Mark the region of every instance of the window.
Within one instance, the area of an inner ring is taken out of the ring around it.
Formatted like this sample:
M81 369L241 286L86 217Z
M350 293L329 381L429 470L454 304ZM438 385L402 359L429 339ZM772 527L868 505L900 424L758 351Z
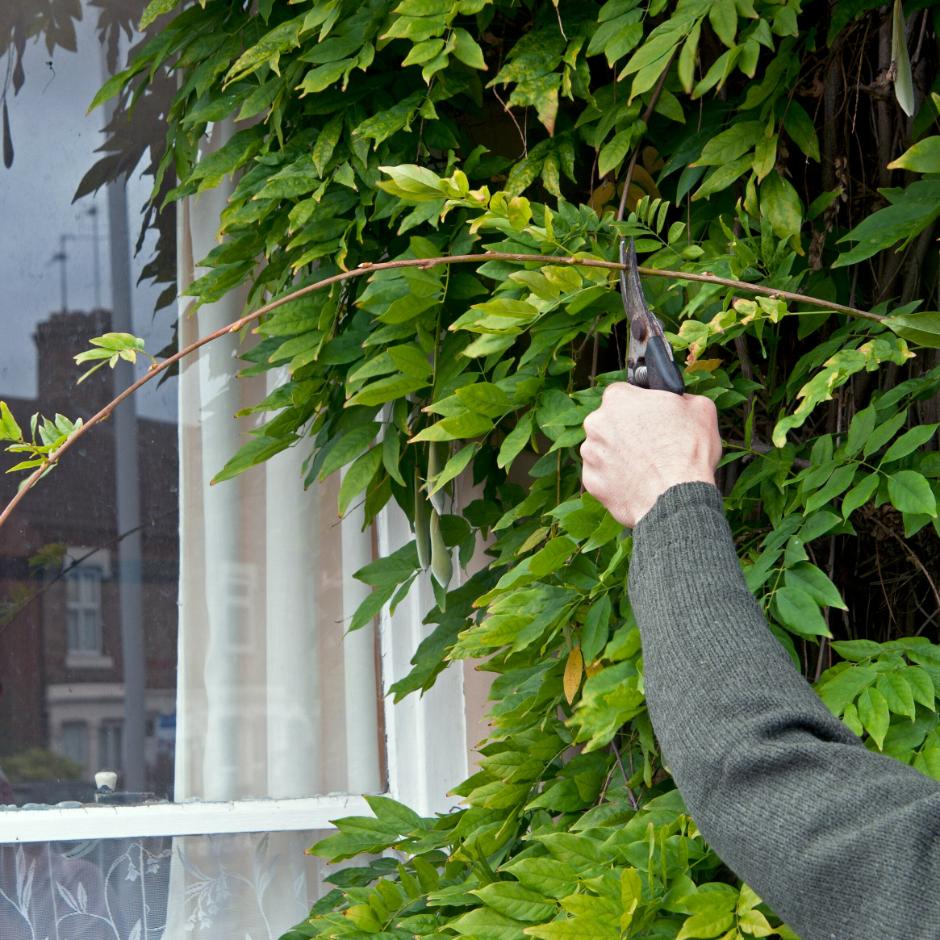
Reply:
M66 618L69 655L100 655L102 651L101 569L93 565L80 565L67 571L65 576L66 588Z
M412 538L406 519L390 510L370 532L354 512L341 521L336 516L337 481L303 491L304 442L236 479L211 487L210 480L245 438L232 415L266 397L264 379L230 380L244 349L242 337L228 336L183 364L177 378L149 385L82 441L0 530L0 601L11 614L0 628L0 757L33 755L31 778L12 780L17 802L47 804L45 811L11 813L0 844L0 900L16 896L17 873L38 866L28 905L0 907L0 937L47 936L65 891L87 911L120 910L109 934L120 940L213 940L221 936L269 940L302 917L322 888L320 868L303 851L340 816L369 814L363 794L386 791L424 813L449 809L448 790L467 774L462 672L447 672L430 693L388 709L386 691L404 673L425 629L420 620L434 602L425 583L391 615L349 635L344 626L368 589L350 574ZM8 245L4 341L0 354L0 395L24 428L34 412L87 418L133 378L130 365L100 370L80 384L73 356L102 332L133 331L155 353L174 340L188 342L237 317L245 298L233 296L189 316L186 307L154 309L163 288L139 277L158 236L146 231L141 256L134 257L135 221L151 184L137 172L71 201L84 173L96 163L103 115L84 113L99 84L104 53L96 31L106 2L82 0L83 17L54 23L57 37L74 29L76 51L28 41L22 57L24 84L7 98L15 156L4 177L3 244ZM176 234L179 285L185 287L212 246L227 193L220 188L182 205L177 220L161 218L161 237ZM118 769L123 803L94 805L93 774ZM17 48L0 26L0 75L16 73ZM0 502L7 503L19 481L0 473ZM232 128L215 126L205 147L222 146ZM123 20L112 16L102 38L116 38ZM161 108L141 100L137 110L158 115ZM25 14L33 0L11 0ZM154 797L135 805L136 793Z
M96 768L102 770L119 771L123 766L122 743L122 736L123 730L121 721L110 720L102 722L98 729L98 746Z
M88 765L88 726L86 722L80 721L71 721L63 723L60 734L59 750L62 756L83 768Z

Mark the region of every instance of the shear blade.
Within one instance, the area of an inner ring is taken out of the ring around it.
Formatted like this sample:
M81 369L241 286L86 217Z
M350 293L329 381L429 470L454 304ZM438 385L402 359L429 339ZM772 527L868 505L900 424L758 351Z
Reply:
M631 325L631 335L642 341L648 338L651 332L652 314L646 302L639 277L637 257L633 238L631 236L628 249L626 239L620 240L620 261L623 267L620 272L620 281L622 300L627 317ZM636 328L642 324L642 331Z

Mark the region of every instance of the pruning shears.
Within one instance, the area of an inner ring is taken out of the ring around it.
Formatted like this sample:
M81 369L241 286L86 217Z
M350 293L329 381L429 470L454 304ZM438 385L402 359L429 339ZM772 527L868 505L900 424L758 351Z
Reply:
M647 306L640 281L634 242L630 237L628 248L626 238L621 238L620 243L620 261L623 266L620 272L621 295L629 326L629 335L627 365L627 382L639 387L667 391L681 395L684 391L684 382L673 357L672 349L666 339L660 322Z

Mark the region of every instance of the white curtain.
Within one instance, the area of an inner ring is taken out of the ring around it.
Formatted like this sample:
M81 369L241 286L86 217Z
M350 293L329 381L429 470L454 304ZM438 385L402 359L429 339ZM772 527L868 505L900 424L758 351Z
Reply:
M347 636L345 626L364 592L350 574L372 558L372 540L356 513L337 519L335 483L303 489L301 465L312 449L309 438L237 478L211 487L210 481L246 439L246 422L233 416L289 378L285 373L269 373L265 379L235 380L240 354L252 338L232 334L207 346L182 365L179 383L180 507L180 600L175 799L224 800L309 797L332 792L380 792L383 787L379 685L374 631L370 627ZM242 901L236 891L204 926L192 914L199 869L180 856L172 862L167 938L269 940L304 916L319 885L307 875L307 833L246 834L222 864L246 886ZM194 265L215 245L219 217L230 192L224 185L181 206L179 222L179 281L182 290L199 274ZM238 318L245 298L234 294L192 313L188 303L181 304L179 334L182 345ZM247 886L257 882L258 858L278 858L279 878L267 880L261 897ZM217 148L231 133L230 126L218 125L206 147ZM217 847L207 847L208 856L219 863Z

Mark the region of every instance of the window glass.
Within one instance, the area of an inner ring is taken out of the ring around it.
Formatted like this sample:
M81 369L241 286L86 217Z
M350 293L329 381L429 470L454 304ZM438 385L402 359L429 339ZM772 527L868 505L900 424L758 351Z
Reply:
M314 796L330 792L374 792L384 789L384 753L376 633L370 626L349 636L344 627L364 593L350 574L372 559L371 536L354 520L337 520L335 486L303 491L307 441L244 476L212 487L211 480L246 438L250 425L234 421L235 412L271 391L256 380L232 381L247 341L235 335L206 348L160 384L152 382L86 435L24 500L0 531L0 771L6 779L0 798L21 804L93 800L96 771L116 771L118 789L140 801ZM7 0L0 5L0 91L6 111L0 185L0 246L4 293L0 311L0 396L28 435L33 414L88 420L149 364L100 369L83 380L73 357L106 331L133 331L153 354L193 340L241 313L243 298L233 297L195 312L171 303L178 275L184 285L215 242L224 191L156 217L143 212L153 180L146 174L164 134L159 118L174 87L168 80L138 101L131 126L106 110L85 113L105 74L120 65L145 3L111 0L82 2ZM0 504L13 497L22 474L0 473ZM209 127L205 147L219 146L232 128ZM1 454L0 471L16 463L16 455ZM134 169L114 180L115 169Z
M299 833L135 839L112 839L0 846L0 936L5 940L31 940L61 937L70 940L166 940L185 937L191 940L221 940L224 936L246 940L274 940L306 915L313 900L323 893L321 863L303 853L303 849L328 833L303 832ZM176 890L180 872L198 872L187 892Z
M66 599L67 652L71 656L100 656L102 652L101 618L101 590L102 572L100 568L94 565L81 563L67 568L65 575Z

